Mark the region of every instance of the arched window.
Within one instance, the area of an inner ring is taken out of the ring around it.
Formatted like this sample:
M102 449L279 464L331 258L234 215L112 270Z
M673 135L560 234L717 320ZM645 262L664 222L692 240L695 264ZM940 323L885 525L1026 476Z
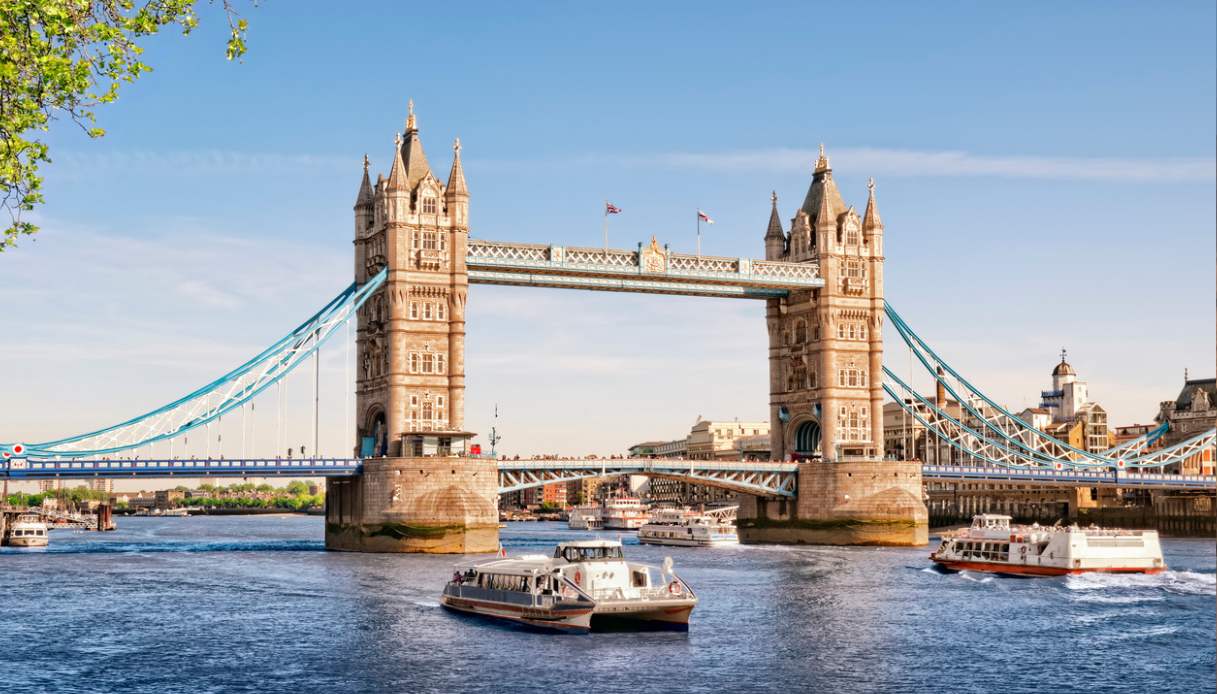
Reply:
M422 419L424 422L428 422L433 419L433 408L431 402L424 402L422 405Z
M428 196L423 198L422 205L422 212L425 214L435 214L437 210L436 199L433 197Z

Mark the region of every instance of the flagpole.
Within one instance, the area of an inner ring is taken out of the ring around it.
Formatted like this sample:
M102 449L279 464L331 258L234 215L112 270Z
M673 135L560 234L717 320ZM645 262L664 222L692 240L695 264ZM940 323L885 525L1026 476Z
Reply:
M605 200L605 206L604 210L602 226L602 230L604 242L604 249L607 250L607 228L608 206L608 202L609 201Z
M700 246L700 230L701 212L699 209L697 212L697 229L696 254L699 259L701 255Z

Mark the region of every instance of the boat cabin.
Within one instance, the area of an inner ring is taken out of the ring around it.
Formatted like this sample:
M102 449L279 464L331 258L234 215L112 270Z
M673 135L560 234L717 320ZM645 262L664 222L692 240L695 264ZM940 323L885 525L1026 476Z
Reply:
M570 563L600 561L625 561L620 542L598 540L600 541L589 541L562 543L556 546L553 557L555 559L562 559Z
M993 514L980 514L973 517L972 529L1008 532L1010 528L1011 521L1011 517L1007 515Z

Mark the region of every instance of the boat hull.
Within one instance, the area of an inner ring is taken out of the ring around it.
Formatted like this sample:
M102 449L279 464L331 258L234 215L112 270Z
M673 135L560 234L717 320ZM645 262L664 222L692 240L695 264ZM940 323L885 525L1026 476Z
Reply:
M1157 574L1163 571L1164 567L1117 567L1073 568L1046 566L1036 566L995 562L981 562L941 559L930 557L938 566L951 571L960 571L964 570L1025 576L1056 576L1092 573Z
M683 601L666 604L651 602L640 604L636 601L608 602L598 602L590 623L593 631L687 631L692 611L696 605L696 601Z
M474 615L513 622L534 628L565 633L586 633L591 630L592 612L591 607L575 610L548 610L444 595L440 597L442 606L451 610Z
M28 537L10 538L8 542L9 546L27 548L40 547L44 547L48 546L49 542L48 538L44 537Z

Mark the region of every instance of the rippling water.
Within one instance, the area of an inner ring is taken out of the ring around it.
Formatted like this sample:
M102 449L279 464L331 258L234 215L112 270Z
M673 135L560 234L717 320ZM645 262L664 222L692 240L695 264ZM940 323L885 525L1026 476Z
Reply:
M99 534L54 531L48 551L0 549L0 691L159 692L493 692L497 691L760 692L1041 692L1213 692L1215 673L1215 544L1206 540L1164 540L1170 571L1162 575L1012 579L970 574L943 575L928 569L927 549L748 546L710 549L651 548L626 535L628 556L658 564L666 554L701 597L689 633L554 635L527 632L445 612L436 599L457 558L446 556L343 554L322 551L322 518L299 516L119 518L119 532ZM581 536L558 524L519 523L502 530L507 551L549 551L558 539Z

